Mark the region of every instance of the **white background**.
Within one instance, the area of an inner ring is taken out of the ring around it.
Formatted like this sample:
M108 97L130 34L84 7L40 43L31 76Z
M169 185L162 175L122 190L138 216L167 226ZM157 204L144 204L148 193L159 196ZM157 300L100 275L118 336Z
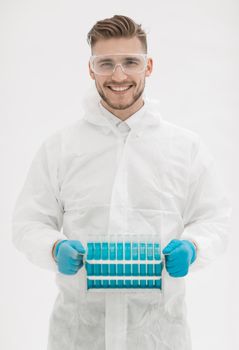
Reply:
M239 317L238 248L239 244L237 219L238 201L238 168L239 56L239 27L238 23L239 7L237 0L137 1L110 1L88 2L77 0L0 0L0 69L1 83L0 88L1 196L0 267L1 277L0 300L0 349L9 350L46 350L49 317L57 291L54 282L54 275L31 264L11 244L11 217L16 198L22 186L32 159L41 143L48 135L78 119L81 114L81 100L87 87L93 84L88 75L87 63L90 52L85 36L96 21L117 14L128 15L143 26L148 33L149 52L154 59L154 73L147 81L147 94L160 100L160 111L164 119L197 132L206 143L216 160L219 174L223 180L233 207L232 227L230 243L226 253L210 266L187 277L187 294L188 318L191 329L194 350L218 350L239 349L238 324Z

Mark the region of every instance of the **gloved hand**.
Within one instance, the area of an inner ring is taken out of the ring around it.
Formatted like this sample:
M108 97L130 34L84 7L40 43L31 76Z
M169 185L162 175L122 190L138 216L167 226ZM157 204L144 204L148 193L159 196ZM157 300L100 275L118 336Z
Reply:
M175 277L183 277L187 275L189 268L190 264L194 262L196 258L196 249L195 245L191 242L187 240L179 240L175 239L170 241L170 243L164 248L162 252L165 256L166 269L170 276Z
M83 255L79 255L81 254L85 254L85 250L80 241L76 240L60 240L56 245L53 253L55 257L55 259L57 263L59 272L60 272L67 275L73 275L77 273L79 269L83 266Z

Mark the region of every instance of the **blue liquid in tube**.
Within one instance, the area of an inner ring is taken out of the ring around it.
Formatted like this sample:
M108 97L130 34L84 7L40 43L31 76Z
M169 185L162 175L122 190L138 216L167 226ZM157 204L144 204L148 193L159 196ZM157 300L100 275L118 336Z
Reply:
M102 245L102 260L108 260L109 255L108 242L103 242ZM102 264L102 275L104 276L108 276L109 274L109 265L107 264ZM103 280L105 281L102 281L102 287L104 288L108 288L109 286L109 281L107 280ZM107 279L107 277L105 278Z
M94 246L95 256L95 260L100 260L101 258L101 243L97 242L96 242ZM94 267L95 276L100 276L102 274L101 269L101 264L97 263L99 264L96 263ZM95 283L95 287L97 288L101 288L101 282L100 280L96 280Z
M147 243L147 259L153 262L153 244L151 243ZM153 264L147 264L147 276L153 276ZM148 288L152 288L154 284L152 279L147 281L147 286Z
M125 260L129 260L130 262L131 258L131 243L129 242L125 242ZM131 276L131 264L125 264L125 276ZM125 281L125 286L126 288L130 288L131 286L131 282L130 280L126 281L128 280Z
M146 276L146 265L143 261L146 260L146 244L144 243L140 243L140 259L141 261L142 259L142 263L140 263L140 276ZM146 286L146 280L140 280L140 286L141 288L145 288Z
M94 258L94 244L92 242L88 242L90 243L87 243L87 261L89 261L89 262L86 262L86 267L87 275L89 276L93 276L94 274L94 264L90 263L90 261L91 260ZM92 280L87 279L87 289L95 287L94 286L94 281Z
M160 244L158 243L154 243L154 258L156 261L160 261L161 260L160 251ZM155 273L154 271L155 276L159 276L160 278L162 271L162 263L160 262L157 264L155 264ZM161 288L161 279L159 279L155 281L155 287L157 288Z
M116 243L110 242L109 246L109 250L110 260L116 260ZM110 276L116 276L116 264L110 264ZM116 280L110 280L110 288L115 288L116 286Z
M139 258L139 247L138 243L132 243L132 260L138 260ZM132 274L133 276L139 276L139 264L137 263L133 263L132 266ZM133 281L133 288L138 288L139 286L139 281L137 279L137 277Z
M122 260L123 260L123 242L118 242L117 245L117 260ZM118 261L117 270L117 276L122 276L124 275L123 264L120 264L119 261ZM123 281L123 279L121 280L116 281L118 282L117 284L118 288L122 288L124 286Z

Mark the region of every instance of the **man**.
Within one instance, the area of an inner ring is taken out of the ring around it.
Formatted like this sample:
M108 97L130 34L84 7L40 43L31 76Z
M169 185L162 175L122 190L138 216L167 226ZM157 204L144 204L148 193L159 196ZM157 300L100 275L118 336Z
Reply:
M191 349L184 304L184 278L189 272L205 266L225 250L230 209L218 182L213 160L200 139L196 134L162 120L155 106L144 96L145 80L152 73L153 61L147 55L146 35L142 27L126 16L115 16L96 23L87 36L92 52L89 64L89 73L95 84L98 95L85 100L85 115L73 125L56 133L45 141L39 150L32 164L23 189L17 201L13 217L13 240L16 247L27 255L30 260L37 265L57 272L56 280L60 291L51 318L48 350L84 349L131 350L187 350ZM149 290L106 290L91 292L86 288L86 270L84 265L87 246L93 234L98 237L131 234L138 237L148 235L159 237L164 262L159 290L154 293Z

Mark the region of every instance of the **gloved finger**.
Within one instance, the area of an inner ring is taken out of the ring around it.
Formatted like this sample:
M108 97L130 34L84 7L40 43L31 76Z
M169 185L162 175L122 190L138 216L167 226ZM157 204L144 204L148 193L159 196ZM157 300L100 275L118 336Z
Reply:
M78 261L78 260L82 260L83 259L83 255L79 254L79 252L74 248L70 246L68 246L68 255L70 259Z
M168 268L167 267L167 271L171 274L176 274L180 273L180 272L185 269L180 268L182 267L174 266L176 267Z
M178 259L178 255L174 253L174 252L173 250L170 254L166 255L165 254L165 259L166 263L173 262L175 261L175 263Z
M177 265L174 265L170 266L166 264L166 269L169 273L169 271L174 271L174 272L179 270L181 268Z
M181 245L181 241L179 240L173 239L175 240L171 240L169 244L164 248L162 252L165 256L165 254L170 254L174 249L180 245Z
M78 261L76 262L80 261L83 261L84 256L80 254L73 248L71 248L70 256L69 257L70 261Z
M170 255L166 255L165 257L165 261L166 265L175 264L176 266L179 262L178 256L176 255L174 255L173 251Z
M86 252L86 251L81 242L77 240L73 240L72 242L71 240L71 244L74 249L79 253L84 255Z
M75 272L78 272L79 268L79 266L74 266L76 267L72 267L71 266L70 271L77 273Z
M70 265L73 267L77 267L81 264L83 264L83 263L82 259L72 259L72 257L69 261Z
M177 261L172 261L174 262L166 262L166 266L167 268L172 269L177 268L179 265Z
M78 269L79 268L75 269L77 268L72 269L74 268L65 268L64 266L60 266L59 268L59 272L60 272L66 275L72 275L77 273Z
M188 271L186 270L180 270L182 271L174 272L172 277L176 277L177 278L186 276L188 273Z
M83 266L83 262L80 262L79 267L80 270Z
M182 254L185 255L185 253L184 246L183 248L181 242L180 245L176 246L171 252L171 253L166 255L165 258L168 261L174 261L172 260L178 259L179 254L180 255L182 256Z

